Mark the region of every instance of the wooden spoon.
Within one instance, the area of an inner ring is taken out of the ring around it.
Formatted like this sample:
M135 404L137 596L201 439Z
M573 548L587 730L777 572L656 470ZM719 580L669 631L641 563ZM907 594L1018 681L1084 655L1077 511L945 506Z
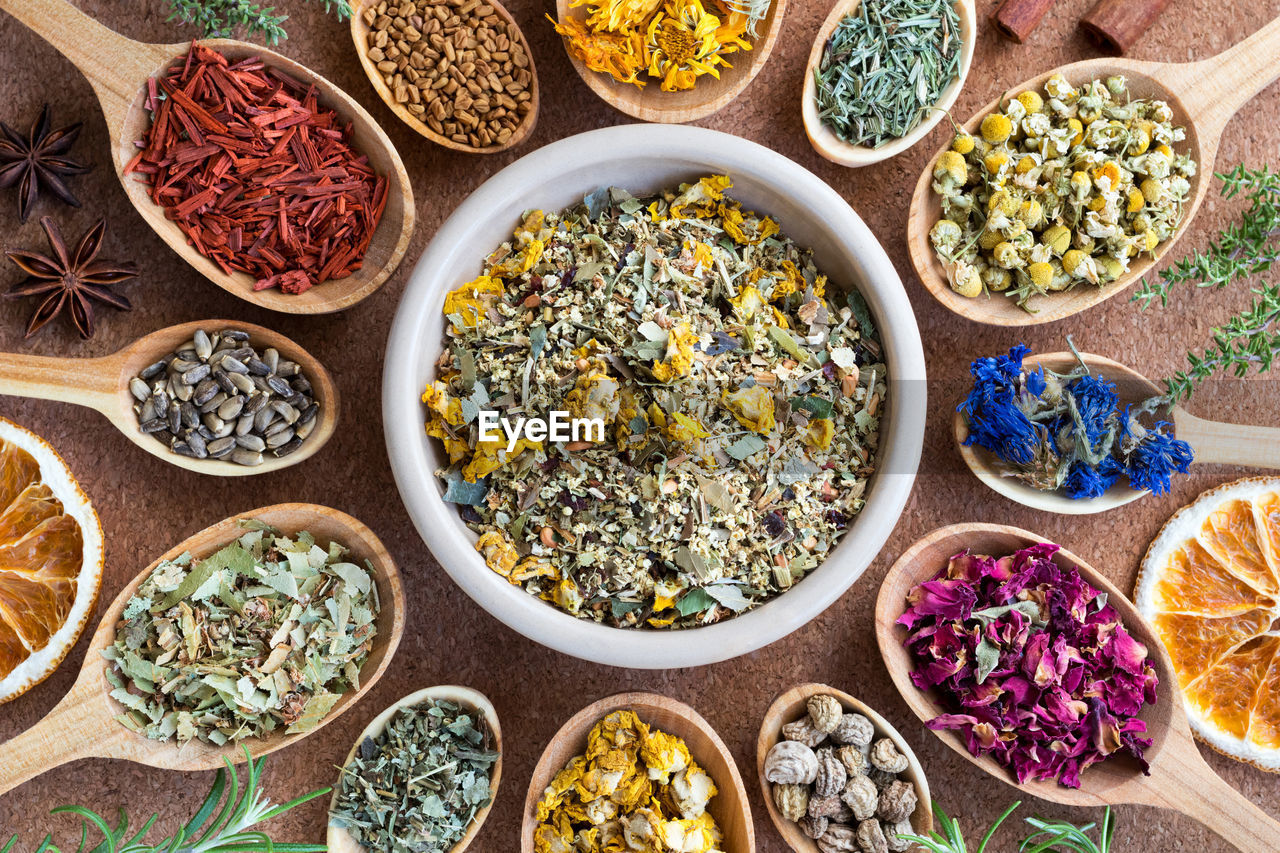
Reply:
M860 714L868 718L875 728L877 738L888 737L908 761L908 768L900 777L915 786L918 802L910 818L914 834L927 838L933 827L931 800L928 784L922 767L907 743L890 723L873 710L848 694L824 684L808 683L795 686L779 694L765 714L757 741L757 771L766 808L776 828L788 846L798 853L820 853L816 841L804 834L796 823L783 817L775 806L771 784L765 777L765 761L769 752L781 739L781 727L805 716L807 699L822 694L835 696L847 712Z
M124 759L158 768L187 771L208 770L223 766L223 760L245 761L243 746L256 758L290 745L328 725L369 691L385 671L401 640L405 619L404 592L396 565L376 535L365 525L345 513L323 506L293 503L270 506L235 515L197 533L166 552L124 588L106 610L92 638L78 677L66 696L35 726L0 745L0 795L49 769L76 759L91 757ZM185 743L151 740L124 727L113 718L124 709L110 695L111 687L105 676L106 664L99 652L113 644L123 610L138 587L162 561L174 559L188 550L196 560L208 556L244 534L240 519L257 519L289 535L308 530L322 547L335 540L350 549L353 561L369 561L375 570L374 579L381 605L373 648L362 667L360 689L346 693L314 729L290 735L281 731L219 747L196 740Z
M176 223L166 218L164 209L152 202L142 181L124 178L123 169L137 152L135 142L142 139L151 120L145 105L147 79L160 74L189 51L189 43L159 45L136 42L113 32L63 0L0 0L0 7L50 43L86 76L98 97L105 118L115 170L130 201L155 232L204 277L239 298L271 310L299 314L331 313L350 307L375 292L394 271L405 254L414 226L414 207L411 186L400 157L381 127L358 103L325 78L275 52L251 43L225 39L204 40L200 43L235 60L256 56L304 83L315 84L322 102L352 125L352 143L389 182L387 204L360 269L343 279L330 281L295 296L274 289L253 291L253 277L243 273L227 274L191 246Z
M757 25L757 38L750 39L751 51L740 51L727 57L733 68L721 66L719 80L707 74L700 77L693 88L676 92L665 92L660 89L661 81L642 72L639 79L646 82L643 88L614 80L610 75L590 70L580 59L569 53L569 58L578 74L595 93L608 104L623 113L643 121L666 123L683 123L695 121L716 112L734 100L753 80L770 56L782 24L787 0L772 0L769 12ZM571 0L556 0L558 20L564 21L570 18L585 22L587 10L585 5L570 7Z
M618 693L590 704L565 723L548 744L532 774L525 803L521 834L521 853L534 853L534 834L538 825L535 808L554 776L573 758L585 753L589 731L599 720L616 710L632 710L642 722L684 740L693 759L710 775L719 791L707 807L724 836L720 848L725 853L754 853L755 838L749 803L743 782L733 757L728 748L706 720L687 704L661 695L642 692Z
M856 11L862 0L837 0L814 40L805 73L801 99L803 121L807 136L814 150L829 161L849 167L859 167L883 161L912 147L931 131L954 104L965 82L972 60L976 39L976 20L973 0L955 0L960 26L960 63L958 77L942 91L936 104L908 134L875 147L851 144L838 137L820 118L817 103L815 74L826 51L827 43L842 20Z
M163 328L140 339L112 355L96 358L57 358L0 352L0 394L73 403L98 410L136 445L155 456L187 470L220 476L243 476L277 471L303 461L318 452L334 432L339 412L338 391L325 367L297 343L278 333L256 325L228 320L207 320ZM191 339L197 329L209 330L238 328L250 333L250 343L261 350L272 346L286 359L296 362L312 384L314 399L319 405L316 426L297 451L279 458L266 453L260 466L246 466L223 460L190 458L173 452L152 436L142 433L133 406L136 401L129 389L130 380L147 367Z
M1209 189L1219 140L1228 121L1245 103L1280 76L1280 19L1273 20L1236 46L1212 58L1192 63L1158 63L1120 58L1099 58L1071 64L1004 89L1011 96L1025 90L1043 91L1043 83L1056 72L1076 86L1117 74L1126 76L1131 97L1165 99L1173 111L1173 124L1185 126L1187 139L1173 148L1188 152L1197 164L1197 173L1191 180L1191 196L1176 232L1156 249L1162 256L1184 234ZM931 187L935 157L929 160L916 186L907 227L909 254L918 276L931 294L950 310L975 322L1003 326L1023 326L1045 323L1071 316L1124 291L1150 271L1158 259L1146 255L1133 259L1128 273L1100 288L1083 283L1070 290L1036 297L1029 303L1036 313L1030 313L999 292L968 299L954 292L929 240L929 231L942 215L939 200ZM1000 106L998 98L977 112L964 128L976 134L983 118Z
M1051 781L1016 783L1012 774L989 756L973 757L957 731L934 731L942 741L984 771L1027 794L1066 805L1091 807L1132 803L1173 809L1203 824L1245 853L1275 853L1280 824L1214 773L1199 754L1186 718L1169 655L1130 601L1099 572L1064 548L1052 559L1063 568L1077 567L1082 578L1105 594L1131 634L1145 645L1159 680L1158 701L1140 714L1154 743L1144 755L1150 762L1150 776L1144 776L1135 761L1116 757L1089 768L1081 774L1081 788L1072 789ZM908 677L914 668L910 653L903 645L908 631L895 623L905 609L907 592L945 567L950 557L967 550L998 557L1046 540L1032 532L1008 526L982 523L963 523L940 528L912 545L891 568L880 589L876 609L876 635L887 668L902 697L923 722L944 712L935 693L918 690Z
M485 0L507 24L511 32L515 33L528 59L528 70L531 80L529 87L531 108L506 142L479 147L457 142L449 137L435 132L397 100L374 62L367 54L371 28L358 11L350 17L351 34L359 60L373 87L390 110L414 131L433 142L453 150L468 153L490 154L502 152L521 144L533 130L536 125L540 101L538 78L533 56L523 32L509 11L497 0ZM369 0L365 7L377 1Z
M1176 404L1158 412L1158 419L1172 421L1176 436L1192 445L1195 462L1280 469L1280 428L1222 423L1196 417ZM1038 510L1072 515L1097 513L1127 504L1147 494L1119 482L1098 498L1073 500L1058 492L1042 491L1001 473L996 455L976 445L964 445L970 431L964 415L957 410L953 422L954 436L961 455L969 469L987 486L1009 499ZM1161 395L1164 391L1147 378L1126 366L1101 356L1083 353L1081 357L1090 370L1116 384L1121 408ZM1034 370L1037 364L1059 373L1066 373L1078 367L1076 356L1068 351L1029 357L1023 363L1026 370Z
M477 836L496 799L502 771L502 738L497 713L491 702L478 691L462 686L445 685L424 688L406 696L375 717L356 740L342 765L344 773L365 739L379 736L399 709L412 707L432 701L448 701L473 710L481 711L494 739L494 747L500 754L493 766L490 781L490 803L476 813L463 837L450 849L449 853L463 853ZM328 853L361 853L366 849L348 833L347 829L329 822L326 841ZM330 805L331 816L337 805L342 779L340 774Z

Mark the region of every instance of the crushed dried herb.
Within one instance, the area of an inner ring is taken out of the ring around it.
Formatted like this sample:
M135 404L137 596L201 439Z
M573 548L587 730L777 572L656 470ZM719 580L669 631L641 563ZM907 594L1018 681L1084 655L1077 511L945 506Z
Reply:
M350 129L333 110L319 105L317 90L252 57L234 62L212 49L193 44L189 53L158 79L150 79L146 105L153 119L124 174L138 174L149 186L149 195L182 230L193 247L229 274L237 270L255 277L254 290L278 287L285 293L298 294L328 280L342 278L359 269L386 204L388 179L374 173L367 156L353 148Z
M619 189L601 189L563 213L527 212L513 239L489 255L480 277L447 294L443 311L450 321L438 378L425 391L428 434L442 441L451 464L439 471L448 501L459 503L489 567L570 614L616 626L687 627L726 619L786 590L823 562L861 508L875 462L880 410L886 399L886 370L867 306L856 290L837 291L817 268L809 252L781 234L777 223L725 197L730 178L718 175L641 199ZM508 440L479 440L480 410L545 419L556 410L604 422L605 440L578 444L522 439L508 452Z
M50 129L50 107L45 103L36 121L25 136L2 121L0 125L0 188L17 187L19 220L25 222L43 190L67 204L79 208L79 202L62 178L89 172L91 167L76 162L65 156L77 139L81 128L80 122L54 130Z
M490 804L492 797L491 776L499 755L483 713L446 700L428 700L420 705L400 708L377 737L365 737L342 773L338 796L330 815L330 825L342 827L367 850L389 853L447 853L461 839L479 811Z
M128 728L155 740L200 740L219 745L283 729L288 733L304 732L318 725L346 691L359 689L361 667L372 648L379 605L372 565L360 566L342 559L347 550L337 541L322 549L305 530L292 538L252 519L240 522L248 532L207 558L196 560L188 553L161 563L141 584L125 607L114 643L102 652L112 696L125 710L115 718Z

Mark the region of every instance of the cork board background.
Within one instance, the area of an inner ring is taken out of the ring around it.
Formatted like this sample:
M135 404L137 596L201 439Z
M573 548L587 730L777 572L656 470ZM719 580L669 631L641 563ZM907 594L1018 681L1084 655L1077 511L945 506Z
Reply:
M209 317L229 317L276 327L309 348L334 374L344 400L339 431L319 456L292 470L248 479L222 480L189 473L140 452L96 413L72 405L0 398L0 413L44 435L65 458L98 509L108 540L103 602L170 545L225 516L279 501L309 501L341 508L371 525L397 559L408 587L410 622L398 655L377 689L323 732L268 759L264 791L277 803L331 783L354 737L383 707L412 690L439 682L471 685L494 699L507 743L502 791L474 850L514 851L527 781L541 750L562 722L589 701L624 689L650 689L691 703L717 727L745 771L762 853L784 850L764 811L754 776L754 742L762 714L777 692L799 681L826 681L860 697L898 725L926 767L934 795L977 838L1016 794L953 754L913 719L887 678L873 640L873 599L886 569L908 544L940 525L973 519L1028 527L1065 544L1128 590L1148 542L1170 513L1208 488L1250 472L1199 465L1165 497L1149 497L1102 517L1049 517L999 499L970 476L951 443L949 422L972 358L1002 351L1020 339L1040 352L1060 349L1068 332L1082 346L1160 378L1181 366L1187 350L1204 348L1210 329L1249 302L1246 284L1221 292L1178 292L1167 309L1143 311L1119 297L1069 320L1020 332L975 326L948 313L926 293L908 266L903 237L914 180L947 134L941 127L913 150L881 165L855 171L829 164L811 151L801 126L798 96L812 39L829 8L817 0L791 0L772 59L739 100L700 123L764 143L816 172L846 197L883 242L904 281L922 332L931 381L924 467L898 527L862 579L811 624L769 647L732 661L694 670L638 672L592 665L536 646L489 616L454 586L415 533L396 492L383 448L379 390L385 336L414 261L452 209L487 177L525 152L568 135L629 120L598 99L576 76L546 19L547 0L514 0L508 5L530 40L541 76L543 102L537 130L521 148L492 158L451 153L416 136L381 104L357 63L346 26L323 14L319 3L281 0L291 38L279 49L345 88L383 122L413 178L420 223L405 264L378 293L348 312L300 319L258 310L204 281L149 230L127 201L111 170L104 124L89 86L68 62L8 16L0 14L0 118L24 130L47 100L56 126L82 118L86 126L74 154L96 168L71 184L84 204L79 211L46 202L25 226L18 223L12 192L0 193L0 245L7 248L42 245L37 216L51 212L70 236L105 215L111 224L102 256L138 261L143 275L123 289L136 306L131 314L102 311L98 336L85 343L62 321L28 341L21 335L31 304L0 301L0 351L83 357L104 355L161 326ZM197 807L214 774L178 774L102 759L55 768L0 798L0 844L16 832L25 851L48 833L73 846L78 828L72 817L47 815L57 805L77 802L108 815L125 806L135 826L158 811L158 828L169 833ZM973 68L955 113L964 118L1000 92L1042 69L1099 54L1075 25L1093 0L1058 0L1027 45L1001 41L985 22L995 0L977 0L980 30ZM1175 62L1209 57L1255 31L1274 14L1274 4L1224 0L1174 0L1131 55ZM1116 851L1227 851L1230 847L1207 831L1167 811L1123 807ZM1280 144L1280 86L1272 86L1246 106L1225 133L1217 166L1275 164ZM1271 425L1280 421L1280 377L1214 384L1190 405L1201 416ZM82 8L129 37L160 43L189 38L193 31L167 21L164 0L78 0ZM83 639L56 675L0 712L0 741L34 725L67 690L86 650ZM1276 778L1214 754L1210 765L1261 807L1280 816ZM298 809L268 827L277 841L323 840L326 798ZM1241 208L1211 194L1174 256L1201 246ZM1101 815L1032 801L1019 811L1088 821ZM1023 828L1015 818L992 849L1013 851ZM0 286L19 280L16 269L0 262Z

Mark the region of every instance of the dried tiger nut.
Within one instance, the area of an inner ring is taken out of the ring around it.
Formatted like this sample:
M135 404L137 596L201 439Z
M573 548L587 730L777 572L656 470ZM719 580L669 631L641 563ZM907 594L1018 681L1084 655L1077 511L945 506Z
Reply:
M766 780L779 784L811 784L817 776L819 765L817 757L811 748L799 741L785 740L774 745L766 756L764 772Z
M783 736L786 740L800 742L811 748L817 747L827 739L827 734L817 729L808 715L794 722L784 725L781 730Z
M815 840L821 837L827 830L829 823L829 818L825 817L812 817L807 815L796 821L802 832L808 837Z
M877 812L879 793L873 781L864 774L850 778L841 794L841 799L853 813L855 819L860 821L870 818Z
M835 752L845 769L849 777L865 775L869 767L867 756L858 746L840 746Z
M883 820L890 823L897 823L908 818L915 810L918 799L913 785L902 781L895 781L880 793L877 810L877 815Z
M793 784L785 783L773 785L773 796L775 804L782 815L788 820L795 822L806 816L810 802L809 789L806 784Z
M878 791L882 791L889 787L895 781L897 781L897 774L885 771L872 767L867 771L867 775L873 783Z
M811 796L808 805L808 815L814 817L826 817L836 821L846 811L846 807L839 796L829 796L825 797Z
M870 720L861 714L853 713L846 713L841 718L837 726L829 735L838 744L845 745L868 746L874 738L874 727Z
M908 768L908 760L897 748L895 744L888 738L883 738L874 743L869 758L871 763L875 768L885 772L895 774L903 772Z
M901 836L914 834L914 829L909 820L904 820L891 826L882 826L888 849L894 853L903 853L913 848L915 842L899 837Z
M806 705L810 719L815 729L825 734L829 734L835 730L841 721L844 712L843 707L837 698L830 695L814 695L808 699Z
M857 827L856 834L857 842L864 853L888 853L888 847L887 840L879 822L874 819L868 819L860 822Z
M843 789L847 780L847 773L843 765L832 749L825 749L815 752L819 765L819 769L814 781L814 795L822 797L839 796Z
M826 832L817 839L817 846L821 853L857 853L859 848L855 829L851 826L833 823L828 826Z

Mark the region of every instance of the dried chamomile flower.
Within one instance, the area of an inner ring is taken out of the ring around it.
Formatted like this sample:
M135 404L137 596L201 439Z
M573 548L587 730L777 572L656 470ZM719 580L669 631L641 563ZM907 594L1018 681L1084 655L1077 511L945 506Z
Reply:
M873 744L869 758L872 766L886 773L893 774L904 772L908 767L908 760L898 749L894 743L888 738L882 738Z
M841 799L849 808L857 820L864 820L873 816L876 812L878 805L878 791L876 785L868 776L860 775L849 779L841 795Z
M909 820L903 820L891 826L886 824L882 828L885 836L888 849L894 853L903 853L913 849L914 842L900 836L913 835L915 831Z
M847 775L851 777L866 774L869 767L869 763L866 752L858 746L841 746L836 751L837 756L845 768ZM867 746L869 750L869 741Z
M809 698L806 705L809 716L815 729L825 734L831 734L840 723L844 712L841 703L834 696L826 695L816 695Z
M808 715L785 725L781 729L783 737L790 741L800 742L812 748L817 747L827 739L827 734L817 729Z
M817 845L821 853L855 853L859 850L856 831L852 826L841 824L831 824L823 835L817 839Z
M888 853L888 846L886 837L878 820L868 819L860 822L857 827L856 834L857 841L864 853Z
M830 822L828 817L814 817L806 815L796 821L802 832L808 837L815 840L819 838L827 831Z
M838 724L830 733L831 739L838 744L846 745L869 746L874 737L874 726L868 718L860 714L854 713L845 713L841 718Z
M914 812L918 801L914 786L909 783L900 780L892 783L880 793L876 814L883 820L890 823L896 823L906 819Z
M847 779L847 772L832 748L817 751L816 755L818 762L818 771L813 783L813 792L815 796L822 797L839 796L845 786Z
M780 813L786 819L794 822L806 817L810 802L810 794L808 785L802 784L783 783L773 785L773 794L774 802Z
M817 776L819 769L818 759L813 750L802 742L791 740L785 740L779 742L772 747L766 757L765 764L765 777L768 781L780 784L811 784Z
M841 823L847 822L853 816L851 811L841 800L839 796L822 797L811 795L808 807L808 814L813 817L828 817L832 822Z

